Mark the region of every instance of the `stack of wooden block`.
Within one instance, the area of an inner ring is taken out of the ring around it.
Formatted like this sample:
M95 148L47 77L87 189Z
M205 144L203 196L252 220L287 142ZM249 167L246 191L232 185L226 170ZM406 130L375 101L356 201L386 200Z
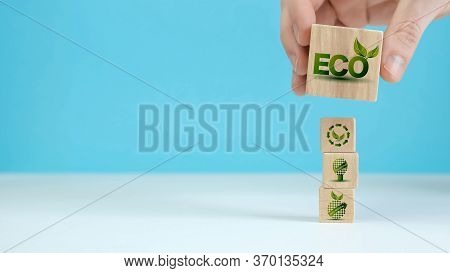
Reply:
M306 95L369 101L373 102L377 100L383 38L383 32L379 31L314 24L311 29L311 34L306 85ZM321 149L323 153L323 184L320 190L320 222L354 222L354 192L358 182L358 155L355 148L355 120L351 118L326 118L321 120Z
M321 149L323 156L323 182L319 192L319 214L320 222L340 222L349 223L354 221L355 207L354 197L356 188L358 183L358 153L356 153L356 126L354 118L323 118L320 125Z

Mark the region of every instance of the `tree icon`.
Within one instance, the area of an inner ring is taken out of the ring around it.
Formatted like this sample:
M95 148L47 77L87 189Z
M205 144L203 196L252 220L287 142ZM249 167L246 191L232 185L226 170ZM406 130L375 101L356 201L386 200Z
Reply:
M343 177L346 172L347 172L348 164L346 160L342 158L337 158L339 159L334 160L333 165L333 170L334 172L337 176L337 180L338 182L342 182L344 181Z

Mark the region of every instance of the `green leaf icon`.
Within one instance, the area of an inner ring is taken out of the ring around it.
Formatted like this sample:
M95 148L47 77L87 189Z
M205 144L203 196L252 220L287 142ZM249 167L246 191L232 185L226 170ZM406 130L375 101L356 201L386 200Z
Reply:
M339 137L339 141L343 140L345 136L345 133L343 134Z
M340 138L338 134L337 135L333 129L332 134L333 138L337 140L340 140Z
M379 46L378 46L372 50L368 52L368 56L366 57L371 58L372 58L376 57L379 53Z
M336 200L342 200L343 198L343 194L342 194L336 198L338 199Z
M356 54L365 58L367 58L367 49L359 42L357 38L355 38L354 46L354 50Z
M335 200L339 200L337 198L339 197L332 191L331 193L331 197Z

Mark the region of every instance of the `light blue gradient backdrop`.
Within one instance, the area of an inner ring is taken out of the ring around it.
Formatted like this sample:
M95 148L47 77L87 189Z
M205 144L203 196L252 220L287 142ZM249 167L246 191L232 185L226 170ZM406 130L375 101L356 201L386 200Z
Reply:
M279 41L279 1L244 0L240 1L181 0L123 1L49 1L19 1L7 0L9 4L81 45L95 52L182 101L196 105L203 103L266 103L290 88L290 66ZM175 153L138 153L138 104L147 103L161 104L173 102L121 71L0 3L0 171L19 172L75 172L79 171L106 172L143 171L168 158ZM318 136L319 118L329 116L355 116L358 124L357 146L363 172L450 172L449 79L450 56L450 18L436 22L426 31L403 81L397 84L380 83L379 101L375 103L295 96L291 93L280 100L284 105L309 103L313 106L303 127L312 151L306 153L280 153L279 156L307 171L321 171L321 156ZM237 152L225 153L222 149L213 153L202 153L195 149L192 153L182 155L157 170L159 171L182 172L192 171L207 172L290 172L294 169L264 152L250 153Z

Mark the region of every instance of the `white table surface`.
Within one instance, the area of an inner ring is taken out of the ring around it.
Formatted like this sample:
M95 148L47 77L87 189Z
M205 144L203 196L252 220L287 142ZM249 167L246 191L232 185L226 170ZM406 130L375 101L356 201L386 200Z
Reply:
M135 177L137 174L39 174L1 174L0 179L0 250L12 252L278 252L437 252L450 251L450 175L361 175L359 186L356 193L356 200L364 205L356 204L356 222L352 224L318 224L318 194L319 182L305 175L287 174L148 174L121 188L108 196L68 217L73 212Z

